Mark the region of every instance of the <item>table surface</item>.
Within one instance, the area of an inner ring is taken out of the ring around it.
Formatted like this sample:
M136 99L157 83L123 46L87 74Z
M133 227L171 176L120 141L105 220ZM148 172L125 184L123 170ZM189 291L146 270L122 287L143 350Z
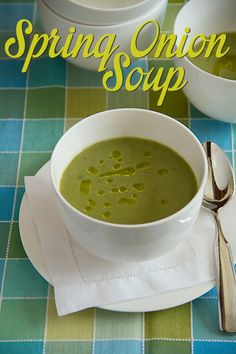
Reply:
M36 31L41 31L34 1L0 0L0 234L0 354L91 354L191 354L225 354L236 354L236 335L227 335L220 332L218 328L217 301L215 289L191 302L178 307L163 311L148 313L119 313L97 309L90 309L60 318L57 317L52 289L48 284L36 271L25 253L20 240L18 225L18 216L21 199L24 193L24 176L34 174L49 159L53 148L63 132L84 117L102 110L124 107L135 107L161 111L180 121L191 129L201 141L212 140L219 144L227 153L234 166L236 137L236 126L220 122L207 117L190 104L182 92L168 94L163 106L157 108L156 103L158 94L152 91L144 92L140 89L130 94L123 89L115 93L109 93L102 87L100 74L81 69L67 63L61 59L52 60L44 57L33 61L27 74L21 74L23 59L16 60L7 58L4 54L4 42L14 33L16 22L23 17L34 21ZM183 5L181 0L171 0L169 4L163 31L167 32L171 31L175 17ZM174 64L168 59L157 60L150 57L137 63L146 70L153 66L163 66L167 68Z

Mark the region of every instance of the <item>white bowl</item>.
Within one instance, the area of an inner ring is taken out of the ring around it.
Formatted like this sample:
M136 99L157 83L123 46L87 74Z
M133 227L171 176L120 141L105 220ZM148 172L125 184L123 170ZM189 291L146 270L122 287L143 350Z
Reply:
M86 24L97 25L110 25L132 20L139 16L150 9L162 0L99 0L101 1L93 0L44 0L55 12L64 17L75 22Z
M201 111L207 115L222 121L236 123L236 80L231 80L219 77L206 72L196 66L185 57L180 59L175 59L177 67L184 67L188 83L183 90L186 95L193 104ZM185 4L177 16L174 27L174 32L178 37L177 42L177 46L186 27L190 27L191 31L189 38L186 44L186 49L190 40L197 34L203 33L208 36L214 33L236 31L236 0L191 0Z
M207 162L204 151L200 143L190 130L177 121L167 116L153 111L138 109L118 109L99 113L82 120L66 132L55 147L51 160L50 172L53 188L61 215L67 228L73 237L88 251L100 257L120 262L139 262L155 258L171 250L188 235L195 222L201 207L207 175ZM90 217L77 210L68 203L61 194L59 188L61 177L65 168L76 155L87 147L97 142L123 136L128 136L154 140L169 146L182 156L191 166L196 176L198 183L198 191L191 201L183 208L174 214L161 220L144 224L131 225L115 224L101 221Z
M130 21L110 26L96 26L80 24L66 19L57 14L56 12L49 8L47 4L42 0L38 0L38 4L41 21L44 32L49 34L53 28L57 28L61 37L61 41L57 45L59 50L64 42L65 43L70 27L74 25L77 34L94 34L94 43L101 37L106 34L114 33L117 37L116 42L119 46L118 50L113 54L108 63L107 68L112 69L113 67L113 62L114 56L118 51L130 54L130 43L136 29L144 22L148 20L157 20L161 26L166 12L167 4L168 0L163 0L157 3L157 5L149 11ZM97 70L99 66L100 60L93 57L84 59L80 54L78 58L68 58L67 60L78 66L88 69ZM147 25L142 31L139 40L140 48L141 50L147 48L152 42L155 32L154 33L155 28L151 25ZM71 44L71 48L76 44L76 34Z

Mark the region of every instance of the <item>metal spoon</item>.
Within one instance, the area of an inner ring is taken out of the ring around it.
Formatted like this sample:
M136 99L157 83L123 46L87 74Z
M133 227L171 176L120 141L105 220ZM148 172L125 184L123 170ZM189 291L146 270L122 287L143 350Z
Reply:
M220 330L227 332L236 332L236 280L233 261L230 244L224 236L219 217L218 212L231 198L234 192L234 175L230 164L226 156L219 146L211 142L205 142L203 146L207 156L208 164L208 176L203 203L203 206L209 209L214 216L217 229L217 247L218 269L218 298L219 314Z

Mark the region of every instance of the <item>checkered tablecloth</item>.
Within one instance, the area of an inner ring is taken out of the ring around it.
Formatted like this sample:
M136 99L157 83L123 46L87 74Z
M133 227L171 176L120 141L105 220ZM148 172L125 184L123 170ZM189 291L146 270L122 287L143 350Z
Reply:
M114 93L109 93L102 87L100 74L87 71L71 65L60 59L52 60L45 57L33 61L27 74L21 74L22 60L11 60L4 55L4 42L14 33L16 22L22 18L31 19L35 24L36 31L40 30L36 7L33 0L0 0L0 196L0 354L150 354L236 354L236 335L225 335L218 330L217 301L215 289L190 303L164 311L148 313L118 313L97 309L90 309L61 318L57 317L52 289L48 284L36 271L25 253L20 240L18 224L18 216L21 199L24 193L24 176L34 174L49 159L54 146L64 131L84 117L102 110L123 107L137 107L158 110L172 116L191 128L201 141L208 139L216 142L225 150L234 166L236 134L236 126L216 121L205 116L190 104L182 92L169 94L162 107L156 108L157 92L144 92L140 89L132 93L128 93L124 90ZM171 0L169 4L163 31L171 31L175 17L183 4L181 0ZM173 65L171 60L156 60L150 57L138 63L146 69L150 66L161 66L168 67Z

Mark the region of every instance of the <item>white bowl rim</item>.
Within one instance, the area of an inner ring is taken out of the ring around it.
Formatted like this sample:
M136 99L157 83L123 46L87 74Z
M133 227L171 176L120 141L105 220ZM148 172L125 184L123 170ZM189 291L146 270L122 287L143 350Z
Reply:
M216 79L219 80L227 82L231 82L231 83L235 82L236 85L236 80L232 79L230 79L215 75L204 70L199 67L191 62L192 61L185 56L181 58L176 58L179 60L184 60L188 62L188 64L197 70L205 74L205 75ZM177 23L183 9L191 5L194 1L197 2L197 0L194 0L186 2L180 10L176 17L174 24L173 31L174 34L177 35L177 33L176 29ZM176 47L178 47L178 46L176 43Z
M118 28L122 28L133 24L138 23L145 17L152 14L153 13L164 3L162 2L166 2L168 0L162 0L160 1L150 9L146 12L139 16L127 21L119 23L106 25L93 25L81 23L74 20L70 20L69 18L63 16L58 13L53 9L49 5L46 1L47 0L37 0L42 2L46 7L58 17L64 21L68 22L70 26L73 26L73 24L79 25L84 28L90 30L92 29L90 28L96 28L108 30L108 32L110 28L113 31Z
M104 12L105 14L111 12L121 12L129 10L132 10L145 4L149 2L151 0L143 0L138 3L131 5L127 7L113 8L100 8L83 4L79 3L79 0L66 0L66 1L74 4L85 9L88 9L93 11ZM160 2L163 0L158 0L156 1ZM44 1L47 3L47 0Z
M53 150L50 162L50 175L52 183L53 188L56 194L61 201L74 213L87 219L88 221L97 223L101 225L110 226L118 228L131 228L145 228L149 226L160 225L169 221L177 217L194 204L195 201L198 197L205 185L208 173L207 164L207 159L203 147L197 137L193 134L191 130L178 121L171 117L161 113L145 109L133 108L123 108L119 109L116 109L99 112L85 118L80 121L73 126L64 133L57 143ZM198 147L202 155L204 168L202 179L197 191L193 198L182 208L173 214L161 219L154 221L146 223L136 224L123 224L113 223L96 219L85 214L74 207L64 198L59 189L56 185L53 173L53 162L57 147L61 144L61 141L66 134L72 130L78 125L82 123L84 120L89 119L91 120L98 116L101 116L110 112L114 112L115 111L125 112L130 111L137 111L149 114L156 114L168 120L181 127L186 133L190 135Z

